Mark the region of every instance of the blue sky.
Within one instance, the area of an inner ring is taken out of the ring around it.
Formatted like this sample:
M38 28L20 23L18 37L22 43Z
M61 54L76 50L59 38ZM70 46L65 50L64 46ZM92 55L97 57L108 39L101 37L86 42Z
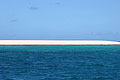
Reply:
M48 39L63 39L92 40L111 40L120 41L120 0L0 0L0 39Z

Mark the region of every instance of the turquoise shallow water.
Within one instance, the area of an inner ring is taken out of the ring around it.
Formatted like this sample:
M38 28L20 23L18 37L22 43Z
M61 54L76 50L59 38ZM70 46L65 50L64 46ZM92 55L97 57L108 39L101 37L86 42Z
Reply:
M0 80L120 80L120 46L0 46Z

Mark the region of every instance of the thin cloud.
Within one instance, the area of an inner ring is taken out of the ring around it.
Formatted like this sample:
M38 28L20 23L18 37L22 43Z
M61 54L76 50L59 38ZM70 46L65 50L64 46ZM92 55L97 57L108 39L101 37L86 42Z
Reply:
M59 2L54 3L57 5L58 5L62 4Z
M29 7L30 10L38 10L40 8L38 7Z
M11 19L13 20L10 20L10 22L17 22L19 20L15 19Z

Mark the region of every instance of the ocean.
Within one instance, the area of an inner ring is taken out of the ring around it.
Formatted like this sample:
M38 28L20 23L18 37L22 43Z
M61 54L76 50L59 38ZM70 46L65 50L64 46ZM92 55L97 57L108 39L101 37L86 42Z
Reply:
M116 45L106 46L69 46L53 46L47 45L49 46L40 45L42 46L0 46L0 80L120 80L120 46Z

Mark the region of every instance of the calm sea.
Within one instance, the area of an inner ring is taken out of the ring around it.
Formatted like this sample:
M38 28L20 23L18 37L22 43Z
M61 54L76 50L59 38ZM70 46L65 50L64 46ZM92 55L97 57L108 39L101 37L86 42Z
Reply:
M120 46L0 46L0 80L120 80Z

